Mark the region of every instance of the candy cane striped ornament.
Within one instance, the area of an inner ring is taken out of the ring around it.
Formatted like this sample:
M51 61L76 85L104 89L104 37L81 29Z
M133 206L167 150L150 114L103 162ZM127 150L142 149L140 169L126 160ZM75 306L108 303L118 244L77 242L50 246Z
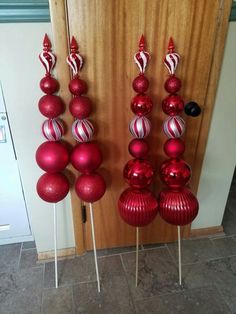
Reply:
M182 136L185 130L185 123L184 119L179 116L172 116L174 117L170 117L164 122L163 126L163 130L167 137L170 138L178 138Z
M42 127L42 132L44 137L49 141L58 141L61 139L64 134L64 129L63 125L60 121L59 119L55 118L53 119L48 119L43 122Z
M175 52L174 51L174 43L172 38L171 37L169 43L168 47L169 53L165 56L164 63L168 70L171 75L173 75L175 72L179 62L180 56Z
M138 67L141 73L144 73L147 65L150 58L150 54L146 51L144 49L145 42L144 41L144 37L142 34L139 44L139 52L137 52L134 56L134 60Z
M44 38L43 45L44 46L43 51L39 54L39 58L45 69L47 75L50 75L52 70L54 67L56 63L56 56L50 51L51 45L50 41L46 33Z
M92 139L94 132L94 128L92 124L89 120L85 119L81 120L76 119L72 125L72 134L75 140L76 140L79 142L88 142Z
M149 119L144 116L138 117L140 116L135 116L131 121L129 125L129 128L130 132L134 137L139 138L145 138L150 132L151 127L151 123Z
M71 53L67 56L66 60L69 65L71 68L73 72L73 76L78 75L78 73L81 69L83 65L83 59L81 55L79 54L78 49L78 45L73 35L72 37L71 43L70 45L71 49Z

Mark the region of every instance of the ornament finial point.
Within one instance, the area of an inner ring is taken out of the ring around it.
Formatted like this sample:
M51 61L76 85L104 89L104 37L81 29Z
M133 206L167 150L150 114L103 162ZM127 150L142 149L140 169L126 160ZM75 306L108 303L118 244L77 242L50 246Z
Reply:
M45 50L49 51L51 47L51 41L50 41L48 36L45 32L44 41L43 39L43 44L44 50Z
M169 53L170 53L174 52L175 48L173 39L171 36L169 40L168 49Z
M71 52L76 52L78 49L78 45L76 40L74 36L73 35L70 43L70 48Z
M143 34L142 33L139 43L139 51L143 51L145 48L145 39Z

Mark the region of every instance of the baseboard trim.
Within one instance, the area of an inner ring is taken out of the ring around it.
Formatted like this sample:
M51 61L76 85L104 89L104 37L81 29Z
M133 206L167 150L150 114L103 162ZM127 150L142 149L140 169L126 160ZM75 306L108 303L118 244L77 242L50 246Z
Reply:
M73 248L69 248L61 249L57 250L57 255L59 259L63 259L67 257L73 257L77 254L76 253L75 247L71 247ZM54 259L54 251L46 251L44 252L39 252L38 255L38 261L45 261L45 260L49 261Z
M190 238L204 237L211 236L211 237L214 236L224 235L224 231L222 226L212 226L214 227L202 228L198 229L194 229L190 231Z

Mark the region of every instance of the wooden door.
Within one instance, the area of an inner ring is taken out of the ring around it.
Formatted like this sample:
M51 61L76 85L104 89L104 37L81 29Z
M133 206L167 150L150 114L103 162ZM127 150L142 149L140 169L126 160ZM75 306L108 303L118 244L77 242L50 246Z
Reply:
M170 35L174 38L177 52L182 56L177 72L182 81L181 94L186 102L193 100L199 103L204 113L196 119L184 117L187 121L187 131L185 136L186 146L185 160L191 164L193 169L192 189L196 192L203 157L218 78L231 3L230 0L114 0L79 0L61 1L51 0L50 4L54 36L55 51L58 56L58 78L61 84L61 93L67 103L70 98L67 88L69 80L69 70L64 60L68 52L68 40L73 34L78 41L81 53L86 60L81 75L89 84L89 97L93 100L94 110L91 118L99 131L95 137L103 151L104 161L100 170L107 182L107 190L105 196L98 202L94 204L94 212L96 227L97 247L101 248L132 245L135 241L135 229L124 223L118 215L117 202L120 194L127 187L122 176L123 167L130 158L127 147L131 137L127 127L133 115L130 109L130 102L133 96L132 81L139 73L132 57L137 50L140 36L144 34L151 59L146 73L151 82L149 92L155 104L151 115L152 129L148 139L151 147L150 158L156 170L165 158L162 148L166 139L162 131L162 123L166 117L161 108L161 101L166 95L163 85L168 75L163 63ZM141 242L145 243L168 242L176 239L176 228L169 225L158 217L153 223L141 230ZM79 201L72 190L72 201L77 248L77 252L92 248L89 219L82 227ZM162 187L157 171L153 186L156 196ZM65 117L70 125L72 120L67 110ZM185 236L189 234L190 226L186 226L183 231ZM69 133L66 138L71 142L71 137Z

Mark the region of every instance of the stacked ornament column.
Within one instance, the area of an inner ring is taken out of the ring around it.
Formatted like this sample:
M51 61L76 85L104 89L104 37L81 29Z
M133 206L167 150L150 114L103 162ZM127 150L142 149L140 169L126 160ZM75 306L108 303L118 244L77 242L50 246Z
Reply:
M135 54L134 59L140 71L140 75L133 80L133 88L138 94L131 100L131 108L135 115L135 116L130 123L129 128L130 132L135 138L129 143L129 152L134 159L129 160L125 166L123 172L124 178L130 186L130 188L126 189L121 195L118 202L119 212L124 221L129 224L136 227L136 285L137 287L138 271L138 228L146 225L152 222L156 216L157 212L157 202L155 197L148 187L152 182L154 171L150 163L146 158L149 151L149 146L147 142L144 138L148 136L151 126L150 120L146 117L151 112L153 105L151 98L145 94L149 86L149 82L144 73L150 57L149 53L145 51L145 46L144 37L142 36L139 43L139 51Z
M164 62L169 72L170 76L165 83L165 90L170 93L163 101L162 104L163 111L170 117L164 122L163 129L165 134L169 138L164 145L164 150L169 159L163 162L160 168L160 176L162 181L166 184L168 188L162 191L159 196L159 211L162 218L169 223L178 226L179 261L179 281L181 285L181 265L180 242L180 226L182 226L190 223L194 220L198 213L198 202L196 198L186 186L191 178L191 168L181 157L185 150L184 142L180 138L183 134L185 130L185 122L179 114L184 110L184 103L181 97L177 93L181 87L181 80L175 76L175 71L177 67L180 57L175 51L173 40L171 38L169 42L168 52L164 60Z

